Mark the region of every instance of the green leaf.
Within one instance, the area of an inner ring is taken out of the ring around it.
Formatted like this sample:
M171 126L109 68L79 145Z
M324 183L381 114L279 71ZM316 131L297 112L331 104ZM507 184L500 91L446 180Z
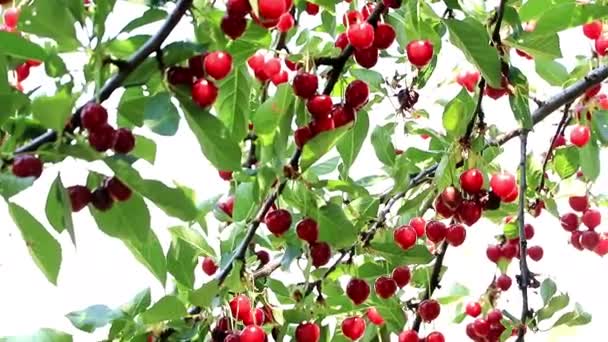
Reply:
M9 203L9 211L12 218L16 225L19 229L26 245L32 258L42 272L49 281L56 285L59 272L62 260L61 246L45 228L25 209L14 203Z
M556 173L563 179L567 178L571 176L576 173L579 167L579 152L577 148L573 146L569 146L567 147L559 148L555 150L554 155L552 161L553 168Z
M19 26L20 31L34 34L40 37L44 37L52 39L56 42L60 52L65 52L74 50L81 45L76 36L75 25L75 19L70 11L69 7L66 0L34 0L30 5L21 7L21 12ZM99 1L95 3L98 5L105 1Z
M142 312L146 310L151 303L151 297L150 288L146 288L146 289L138 293L128 302L120 306L120 310L132 317L133 317Z
M198 289L193 291L189 295L189 300L193 305L197 305L204 308L210 306L213 299L219 292L219 284L217 279L214 279L204 284Z
M565 67L561 64L555 61L548 59L540 59L538 57L535 61L535 69L538 75L544 79L548 83L553 86L562 86L569 78L569 74Z
M460 301L462 299L470 295L469 289L463 285L458 283L455 283L450 290L449 294L447 296L441 297L437 299L440 304L445 305Z
M154 180L143 179L137 171L125 161L117 158L106 158L105 162L113 171L118 178L132 189L153 202L166 213L171 216L176 217L184 221L193 221L198 215L196 206L190 197L183 188L172 188L167 186L160 181Z
M515 90L509 95L509 100L511 107L516 119L522 128L531 129L533 125L532 119L529 107L529 102L528 98L529 90L527 79L523 73L518 69L514 67L510 67L510 75L509 79L511 84Z
M148 97L144 95L143 89L140 87L130 87L126 89L121 98L118 107L118 115L119 113L118 121L124 120L128 121L129 125L142 126L144 121L144 109L148 102Z
M569 302L569 298L567 294L563 294L552 297L549 302L549 303L536 312L536 317L539 322L552 317L556 312L566 307Z
M564 30L572 27L576 27L598 18L602 18L608 16L608 7L597 4L581 4L574 2L568 2L552 6L550 11L544 10L537 20L534 31L522 33L522 38L529 37L547 36Z
M394 132L395 127L395 123L389 123L383 126L377 126L373 131L371 135L371 142L377 157L382 163L388 166L394 165L396 156L394 146L392 142L392 136Z
M571 3L573 0L528 0L523 3L519 10L519 14L522 21L529 21L533 19L538 19L546 10L548 8L564 3Z
M526 38L509 38L505 40L506 44L524 51L536 58L540 58L550 60L562 57L560 46L559 38L557 34L549 34L551 35L537 36L523 36Z
M104 305L94 305L82 310L68 313L66 316L75 327L83 331L90 333L108 324L115 319L122 317L123 313L119 311L113 310Z
M32 103L31 107L34 118L40 122L45 127L62 133L65 126L68 122L71 115L75 99L70 95L64 92L60 92L52 96L43 96L35 98Z
M384 229L384 230L377 231L370 243L371 248L377 251L398 264L426 264L433 260L433 256L425 246L417 245L405 251L395 244L392 231Z
M474 19L470 17L461 21L453 19L448 19L444 20L450 34L450 41L463 52L468 61L475 65L491 87L496 88L501 88L501 73L499 56L495 48L489 46L490 38L486 30L483 25Z
M178 283L188 288L192 288L194 284L194 270L197 264L197 258L198 254L194 247L180 238L173 238L168 252L167 253L167 270L175 279Z
M72 336L66 333L52 329L47 328L43 328L28 336L1 337L0 342L73 342Z
M45 210L47 218L55 230L60 233L67 230L73 243L75 244L75 236L72 218L71 204L69 196L61 181L59 174L52 184L48 194Z
M541 290L540 290L544 305L547 305L552 297L554 296L557 290L557 288L555 282L549 278L547 278L542 282L541 286Z
M576 317L571 320L571 321L566 324L571 327L573 326L584 325L590 323L592 319L592 317L590 313L585 312L581 305L578 303L576 303L575 306Z
M140 135L135 135L135 146L133 150L130 154L134 156L145 160L152 164L154 164L156 157L157 147L155 141Z
M33 184L34 178L32 177L23 178L19 177L15 177L12 173L0 173L0 195L6 200L24 190L28 188Z
M378 72L373 70L363 69L352 69L350 72L355 78L366 82L371 89L377 91L385 93L386 92L382 87L383 82L384 84L384 79L382 75Z
M333 248L344 248L349 246L356 241L358 232L356 228L348 219L344 214L344 210L341 206L331 203L319 208L319 240L329 243Z
M47 55L44 49L38 45L22 37L21 35L4 31L0 31L0 54L6 55L22 59L32 59L40 61L46 61Z
M215 107L218 113L220 119L232 134L235 140L242 140L247 135L249 119L249 103L251 88L251 80L246 65L244 64L234 69L225 79L219 83L219 94L215 103Z
M253 115L252 120L256 132L260 134L272 134L280 123L282 117L288 114L288 112L293 110L292 104L293 104L295 97L290 84L281 84L278 88L274 96L261 104Z
M104 37L106 20L108 16L112 11L117 0L99 0L95 2L95 9L93 18L94 30L96 34L100 39Z
M233 59L233 65L241 65L249 57L254 54L257 50L267 48L271 43L271 36L268 30L258 25L252 24L248 25L247 29L243 35L236 40L230 42L226 49L231 55Z
M604 145L608 144L608 111L594 111L592 118L592 126L594 134L600 141Z
M369 129L369 120L367 112L363 111L359 111L353 128L346 133L342 139L337 143L336 147L342 159L345 168L344 173L347 174L361 150Z
M191 228L179 226L169 228L169 231L173 237L181 239L187 243L195 249L197 253L206 255L207 256L213 256L215 253L211 246L206 242L206 238L199 232Z
M167 16L167 12L163 10L156 8L150 8L139 17L133 20L126 25L121 31L121 33L128 33L138 28L151 23L162 20Z
M177 132L180 118L177 109L171 101L171 95L167 92L162 92L154 95L155 96L148 97L144 107L144 124L152 130L153 132L163 136L173 136Z
M236 221L241 221L247 219L254 211L256 206L254 192L257 186L252 182L248 182L246 183L242 183L237 186L235 193L235 199L233 213L232 218Z
M458 139L465 134L466 129L474 114L476 104L467 91L463 88L456 97L446 104L443 114L443 125L449 137Z
M302 151L302 156L300 162L301 169L304 171L333 148L349 129L349 125L344 125L346 126L339 127L333 130L322 132L306 143Z
M586 178L594 182L598 177L600 172L600 156L599 149L595 140L591 139L587 144L579 149L579 158L581 169Z
M180 96L179 99L189 125L191 129L197 138L202 151L209 161L219 170L233 171L241 169L241 150L237 141L232 136L230 132L221 121L206 110L200 108L192 102L190 98Z
M140 316L144 324L148 324L181 318L186 314L186 310L185 306L177 297L172 295L169 295L162 298L149 309L141 314Z

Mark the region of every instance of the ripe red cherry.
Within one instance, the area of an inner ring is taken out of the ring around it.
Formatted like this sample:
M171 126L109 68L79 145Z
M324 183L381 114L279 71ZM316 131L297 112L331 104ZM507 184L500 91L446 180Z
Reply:
M207 107L214 103L216 99L218 94L218 90L214 83L205 79L198 79L194 84L192 88L192 98L195 103L202 107Z
M452 217L455 213L456 210L454 210L448 207L441 199L441 197L437 197L435 201L434 206L436 213L440 215L441 217L446 218Z
M335 127L335 123L332 117L330 116L326 116L328 117L317 119L319 120L313 120L311 123L310 128L314 136L315 135L316 135L323 132L333 130Z
M375 3L373 2L367 2L361 9L361 13L363 20L367 20L369 17L373 12L375 8Z
M107 124L108 114L104 107L99 104L95 103L87 103L82 109L80 115L81 123L82 127L88 130L92 130Z
M316 75L310 73L304 72L300 72L294 77L293 84L294 93L299 97L307 99L312 97L317 92L318 84L318 79Z
M602 237L594 250L595 253L602 257L608 254L608 239Z
M318 230L318 226L316 221L310 218L306 218L297 223L296 232L298 237L303 240L309 243L313 243L317 241L319 232Z
M464 223L469 226L471 226L479 220L481 216L482 212L481 205L477 202L467 200L462 202L458 210L458 218Z
M575 145L578 147L582 147L586 145L589 141L591 136L589 127L588 127L584 125L576 125L570 132L570 141Z
M543 248L540 246L532 246L527 249L527 254L532 260L536 261L540 261L542 258L544 254Z
M202 269L204 273L210 276L214 274L217 271L218 267L214 260L213 259L209 257L205 257L203 260L202 265Z
M383 318L380 313L379 313L375 307L371 307L367 310L366 314L369 320L374 324L378 326L382 326L385 322Z
M254 308L256 309L250 311L248 315L245 315L247 316L243 318L243 324L248 325L255 325L259 326L263 325L265 321L265 317L264 310L260 308Z
M479 318L473 322L473 328L477 335L483 337L488 335L490 330L490 325L485 319Z
M508 90L506 87L500 88L494 88L488 85L485 88L484 93L491 98L495 100L496 100L503 96L507 94Z
M250 4L248 0L228 0L226 4L228 14L233 16L242 17L246 16L252 9Z
M440 304L436 300L432 299L423 300L419 305L418 309L418 313L423 321L428 322L435 320L439 316L440 312Z
M500 259L502 253L500 247L496 245L489 245L486 250L486 254L489 260L495 263Z
M283 209L279 209L268 212L265 218L265 223L269 230L276 236L280 236L286 232L290 228L292 221L291 215L288 210Z
M374 34L374 39L373 44L375 48L382 49L387 49L394 42L396 35L394 28L390 24L378 23L376 27Z
M109 149L113 146L115 139L115 132L114 128L107 124L101 126L89 131L88 142L96 151L101 152L107 151Z
M30 66L26 63L24 63L16 67L15 71L17 76L17 82L21 82L28 78L30 74Z
M312 131L309 126L303 126L305 127L300 127L294 131L294 140L298 148L302 148L314 135Z
M225 171L219 170L218 173L221 179L225 181L231 181L232 179L233 172L231 171Z
M401 5L401 0L383 0L383 3L386 7L391 8L399 8Z
M258 6L260 17L267 20L277 20L287 10L285 0L258 0Z
M234 197L230 196L223 201L218 204L219 209L220 209L227 215L231 217L232 217L232 214L234 206Z
M322 266L328 263L331 256L331 251L330 247L327 243L323 242L317 242L310 245L310 252L313 266L318 267Z
M115 131L113 146L113 150L117 153L124 154L128 154L134 149L135 145L135 138L130 129L125 128L121 128Z
M201 78L205 76L204 65L204 59L206 54L201 54L193 56L192 57L188 59L188 64L191 74L197 78Z
M130 198L132 194L132 190L117 178L113 177L108 179L104 182L104 186L108 191L110 195L114 200L119 201L126 201Z
M386 276L382 276L377 278L374 285L375 291L378 296L382 298L387 299L393 296L397 290L397 285L394 279Z
M29 177L39 178L41 174L43 169L43 165L40 159L32 155L26 155L21 155L15 156L13 161L11 170L14 176L22 178Z
M335 127L340 127L349 124L355 120L355 112L353 108L347 105L337 104L339 105L334 105L331 114L332 119Z
M481 306L479 302L471 302L467 304L465 310L466 314L472 317L476 317L480 315L482 310Z
M409 222L409 226L413 227L415 230L418 237L422 237L425 233L426 224L425 220L421 217L413 217Z
M478 83L480 78L480 73L476 70L464 70L459 73L456 78L457 83L466 89L470 92L474 92L474 90Z
M263 67L263 71L267 78L269 78L280 72L281 68L281 63L279 58L274 58L274 57L267 60L266 61Z
M345 93L345 104L357 110L364 106L367 102L369 97L370 92L367 83L361 80L353 80L347 87Z
M401 332L398 337L398 342L419 342L420 340L416 331L412 330L408 330Z
M501 201L505 203L509 203L513 202L517 199L519 191L517 187L507 196L501 198Z
M378 60L378 49L372 46L365 49L356 49L354 53L355 61L361 66L368 69L376 65Z
M582 217L582 221L589 229L593 229L600 225L601 221L601 214L598 210L594 209L587 209L584 213Z
M270 257L269 253L265 250L259 250L255 252L255 253L258 260L262 266L267 264L269 262L270 258Z
M292 15L288 12L286 12L281 15L277 24L277 30L284 33L289 31L294 26L295 22L295 21Z
M535 233L534 228L531 224L525 224L524 227L524 234L527 240L528 240L532 239Z
M589 250L594 250L597 245L598 245L600 238L599 234L593 230L583 231L580 237L580 244L585 248Z
M91 197L91 203L97 210L102 211L106 211L110 209L113 205L113 201L106 188L102 188L98 188L93 191Z
M361 13L355 10L349 10L349 11L345 13L342 19L342 21L343 25L349 27L363 21L363 17Z
M246 296L241 294L234 297L229 303L230 309L233 317L241 320L245 317L251 312L252 308L250 299Z
M433 56L433 46L431 42L427 40L414 40L409 43L406 48L407 56L409 61L414 65L420 68L423 67L429 63Z
M232 68L232 58L230 54L222 51L215 51L206 55L204 59L204 69L207 74L217 80L220 80L226 77L230 72Z
M256 53L247 59L247 63L251 69L255 72L255 71L263 69L263 68L265 64L265 59L264 55L260 53Z
M305 9L308 14L313 16L319 13L319 5L307 1Z
M67 190L70 200L72 212L77 212L81 210L88 205L91 199L91 191L85 186L78 185L72 186L67 188Z
M466 230L464 226L460 224L453 224L448 227L446 234L446 239L449 244L455 247L462 245L466 238Z
M309 112L310 112L314 119L318 119L322 118L327 117L330 112L332 111L333 105L331 97L327 95L315 95L307 101L306 106Z
M270 78L272 82L275 86L277 86L281 84L289 82L288 81L288 74L286 71L282 70Z
M442 242L446 235L446 229L447 231L445 224L439 221L429 221L426 226L426 235L429 240L435 243L437 243Z
M506 172L502 172L492 175L490 182L490 186L493 192L500 197L506 197L514 191L517 185L515 178L511 173Z
M233 40L235 40L242 36L246 29L247 24L247 20L242 16L237 16L228 14L223 17L221 21L220 26L225 35L229 36Z
M350 317L345 319L342 323L341 328L344 335L353 341L359 339L364 334L366 325L364 320L357 316L353 316L355 317Z
M588 38L593 40L597 39L601 36L603 28L603 25L601 21L597 20L584 24L582 28L584 35Z
M170 84L174 86L183 85L191 86L193 81L193 76L189 68L183 67L174 67L169 68L167 72L167 80Z
M588 201L588 197L586 195L584 196L575 196L569 197L568 201L570 206L574 211L583 212L588 209L589 205Z
M476 194L482 189L484 181L483 176L480 170L474 168L468 170L464 172L460 175L460 184L463 190L471 194Z
M454 211L459 207L462 201L462 197L460 192L456 187L450 186L444 189L440 195L441 200L445 206Z
M469 338L475 341L479 340L480 338L475 331L473 327L473 322L472 322L466 325L466 333Z
M600 91L602 86L601 83L598 83L588 88L585 92L585 97L587 98L591 98L598 94ZM583 110L585 109L581 109L581 111Z
M505 291L506 291L510 288L512 284L512 280L509 276L505 274L501 274L496 280L496 285L500 290Z
M336 39L335 46L340 49L343 50L348 44L348 39L346 35L346 33L340 33L337 37Z
M515 257L518 253L518 244L510 243L506 243L501 246L500 250L501 252L501 256L507 259L511 259Z
M318 325L314 323L300 323L296 329L295 334L295 338L296 342L318 342L320 338L320 329Z
M581 243L581 238L582 232L577 230L573 231L572 232L570 238L570 244L577 249L581 251L585 249L584 248Z
M398 246L405 250L409 249L415 245L417 239L417 235L415 230L409 226L405 225L400 227L394 231L394 240Z
M260 327L256 325L249 325L242 330L239 341L242 342L263 342L266 340L266 336L263 329Z
M363 303L368 297L370 293L370 287L366 281L362 279L356 278L352 278L348 283L346 289L346 293L347 295L355 305L359 305Z
M392 277L396 284L399 288L402 288L408 284L411 278L411 272L409 268L410 267L403 265L405 266L400 266L395 268L392 273Z
M498 323L502 320L503 316L501 311L497 309L491 310L493 311L488 312L486 319L490 324L497 323Z
M445 342L445 339L442 333L438 332L433 332L426 336L426 342Z
M20 9L18 8L13 7L5 10L3 15L4 19L4 25L10 28L16 28L19 20L20 13Z
M595 50L600 56L604 56L608 50L608 35L602 35L597 39L595 41Z

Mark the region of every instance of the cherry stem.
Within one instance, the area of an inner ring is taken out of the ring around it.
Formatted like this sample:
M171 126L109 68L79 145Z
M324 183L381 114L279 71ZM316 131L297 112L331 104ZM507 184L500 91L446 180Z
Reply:
M537 192L544 190L546 167L547 169L548 162L552 157L553 152L555 148L555 143L559 135L563 134L567 124L569 120L569 110L572 103L567 103L564 107L563 111L563 115L551 140L550 145L546 154L543 161L542 167L542 171L541 175L542 175L540 183L537 188Z
M528 129L523 129L519 135L520 139L520 173L519 196L518 221L519 239L519 264L520 270L519 287L522 293L522 306L521 323L523 326L519 328L517 342L524 342L524 336L526 331L525 327L527 319L530 315L528 300L528 288L530 284L530 271L527 262L527 242L525 234L525 212L526 200L525 196L527 187L526 177L527 157L527 147Z
M443 262L449 245L445 240L441 245L434 265L432 271L429 283L424 296L421 301L425 300L430 299L434 291L439 287L441 275L441 270L443 266ZM420 316L417 311L416 317L412 326L412 330L418 332L420 328L422 321Z

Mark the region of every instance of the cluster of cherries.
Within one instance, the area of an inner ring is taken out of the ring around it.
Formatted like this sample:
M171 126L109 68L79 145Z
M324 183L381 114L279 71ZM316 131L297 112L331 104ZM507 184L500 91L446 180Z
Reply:
M90 203L99 211L106 211L110 209L115 201L121 202L126 201L132 196L132 190L118 179L119 178L114 177L104 179L102 184L91 192L86 186L80 185L71 186L67 188L71 204L71 208L73 212L77 212L81 210Z
M248 0L228 0L226 6L226 15L222 18L220 26L225 35L234 40L240 37L246 29L247 23L246 15L250 15L255 23L267 29L276 28L280 32L287 32L294 26L295 20L290 12L293 6L293 0L261 0L257 1L259 17L255 14ZM307 5L307 12L309 7L312 9L309 11L314 13L318 12L318 6L313 6Z
M603 24L601 21L597 20L584 24L582 27L583 34L588 38L594 41L595 50L599 56L604 56L608 51L608 36L603 34Z
M608 254L608 235L596 232L596 228L601 224L601 213L596 209L590 207L588 197L589 196L574 196L569 198L569 204L574 212L569 212L562 215L560 219L561 226L567 231L571 233L570 243L578 250L585 250L593 251L601 256ZM579 228L581 221L588 230L581 230Z
M494 309L488 312L485 317L479 317L482 312L482 308L480 302L472 302L466 305L465 311L467 315L476 319L472 322L466 325L466 333L469 338L474 341L485 342L498 342L500 337L505 330L506 329L501 322L503 316L500 310Z
M135 146L135 138L130 129L124 128L114 129L108 122L108 114L105 108L101 104L90 102L83 107L80 114L81 127L88 131L88 142L97 152L104 152L110 149L117 153L126 154L132 151Z
M220 318L211 333L213 341L218 342L263 342L267 339L264 331L261 327L262 325L273 321L272 311L267 305L262 308L254 308L250 299L246 296L241 294L234 297L229 303L232 318L226 317ZM245 327L240 331L237 330L235 320L241 322Z

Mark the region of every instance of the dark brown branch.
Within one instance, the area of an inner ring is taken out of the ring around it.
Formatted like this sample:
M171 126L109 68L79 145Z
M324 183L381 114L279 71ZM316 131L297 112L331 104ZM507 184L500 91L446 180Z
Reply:
M527 187L526 180L527 152L527 143L528 131L524 129L520 134L520 166L519 202L518 215L519 245L520 249L519 262L520 271L519 286L522 293L522 308L521 321L522 327L519 328L517 342L523 342L525 333L527 329L524 329L527 319L530 315L528 300L528 288L530 284L530 271L527 262L527 241L525 235L525 231L524 227L525 223L526 196L525 195Z
M270 262L254 272L253 273L252 275L254 279L265 277L269 276L271 274L281 266L281 260L279 259L277 260L270 261Z
M543 161L542 167L542 171L541 175L542 175L540 183L537 188L537 192L543 190L545 182L545 175L548 162L552 157L555 147L555 143L558 137L563 134L567 123L569 118L569 111L571 104L570 102L564 106L563 115L558 125L554 135L550 141L550 145L546 154Z
M492 40L494 43L496 47L500 49L501 41L500 33L501 25L503 20L506 1L507 0L501 0L499 6L497 10L495 25L492 36Z
M449 244L445 241L441 244L439 253L436 258L430 278L429 285L426 290L425 294L422 300L430 299L434 291L438 288L440 281L441 274L441 270L443 266L443 261L445 257ZM420 315L417 313L413 324L412 329L418 332L422 323Z
M192 4L192 0L178 0L174 10L167 18L158 32L148 39L131 57L121 64L119 71L110 78L98 92L96 97L90 100L89 102L97 101L102 102L109 98L112 93L121 86L128 76L154 52L158 50ZM35 151L44 144L55 141L58 137L57 132L53 131L49 131L34 139L27 144L15 150L16 155L17 154ZM74 123L78 123L81 108L77 109L72 118L72 124L69 128L68 133L74 129Z

